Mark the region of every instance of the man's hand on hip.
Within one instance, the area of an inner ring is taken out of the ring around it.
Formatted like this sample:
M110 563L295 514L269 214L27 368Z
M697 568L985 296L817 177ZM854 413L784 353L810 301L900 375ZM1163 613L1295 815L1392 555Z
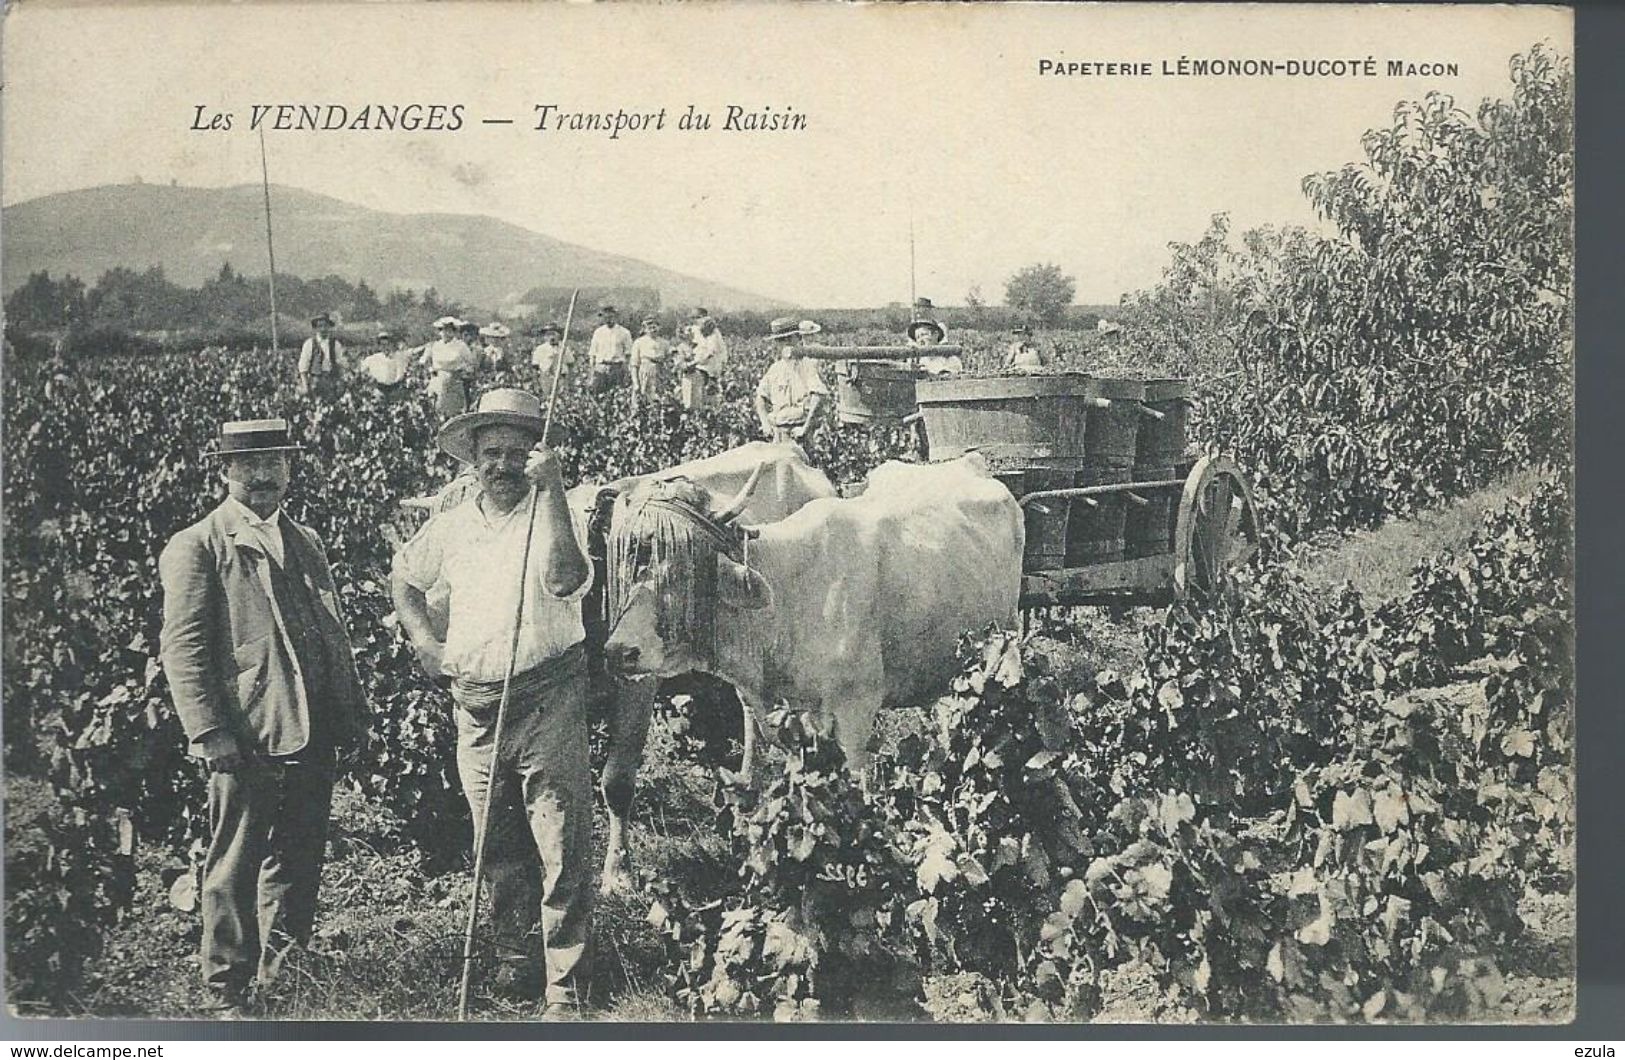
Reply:
M443 657L445 646L441 641L426 638L420 641L414 641L413 645L421 667L430 678L437 679L444 676Z
M235 738L220 729L206 734L199 739L200 750L210 772L232 773L243 764L243 755Z

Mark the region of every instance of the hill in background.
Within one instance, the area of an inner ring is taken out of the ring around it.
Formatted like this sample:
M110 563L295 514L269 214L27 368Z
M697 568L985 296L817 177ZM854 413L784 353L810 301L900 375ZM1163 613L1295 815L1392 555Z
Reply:
M434 288L445 299L494 308L518 304L528 289L539 287L653 287L667 306L702 304L722 309L768 309L777 304L770 298L663 269L638 260L567 243L493 218L474 215L386 213L292 187L272 185L278 271L308 277L331 275L364 280L377 290ZM215 276L226 261L247 274L265 270L263 191L258 184L215 189L128 183L54 194L4 208L5 243L1 281L9 294L37 271L76 275L88 285L117 265L138 270L161 264L170 282L193 287Z

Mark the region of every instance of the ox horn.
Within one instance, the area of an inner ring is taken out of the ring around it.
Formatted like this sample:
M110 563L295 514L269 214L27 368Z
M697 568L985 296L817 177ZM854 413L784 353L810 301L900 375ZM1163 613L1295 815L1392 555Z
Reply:
M713 516L717 523L727 525L737 518L743 511L761 476L769 463L764 460L755 467L741 489L727 506Z

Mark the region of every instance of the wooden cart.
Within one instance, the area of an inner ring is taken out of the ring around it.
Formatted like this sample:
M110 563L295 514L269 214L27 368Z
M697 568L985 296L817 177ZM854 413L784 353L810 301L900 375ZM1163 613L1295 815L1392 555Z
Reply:
M1259 545L1258 522L1247 480L1235 463L1224 456L1184 457L1191 388L1186 381L1109 379L1072 374L919 380L916 388L932 459L952 459L971 451L981 452L1022 506L1028 519L1021 592L1023 607L1114 603L1158 605L1216 586L1230 567L1247 559Z

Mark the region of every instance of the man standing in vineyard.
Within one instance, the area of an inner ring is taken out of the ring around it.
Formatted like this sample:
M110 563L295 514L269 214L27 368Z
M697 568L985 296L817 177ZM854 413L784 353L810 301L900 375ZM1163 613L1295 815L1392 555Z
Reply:
M365 742L367 710L326 554L315 534L279 510L290 481L292 445L284 419L227 422L212 456L221 458L229 497L203 519L172 537L159 559L164 601L161 659L178 715L194 751L207 764L210 836L201 885L203 978L215 1011L228 1018L241 1014L252 979L273 979L291 946L307 944L313 928L337 756Z
M544 390L550 387L556 369L561 372L561 377L568 377L573 367L574 358L560 349L562 330L557 324L548 323L541 326L536 332L539 342L532 350L530 359ZM562 367L558 367L557 362L561 354L565 358Z
M756 390L754 404L762 430L768 438L776 442L791 441L806 444L822 409L831 397L828 385L822 377L817 361L803 357L801 350L804 339L822 330L816 322L781 316L770 323L770 337L776 344L777 357L764 374Z
M632 344L630 363L634 400L656 400L666 395L666 364L673 356L673 346L661 337L659 321L650 316L642 321L640 337Z
M617 311L613 306L605 305L599 309L601 324L593 333L588 356L592 372L590 387L594 394L602 394L628 382L628 364L633 340L629 331L618 323Z
M716 320L703 309L698 309L699 320L692 328L692 349L682 368L681 393L685 409L703 408L712 402L727 362L728 352L726 343Z
M558 457L541 443L545 424L539 399L527 391L503 388L483 394L477 410L448 421L439 432L440 448L476 470L480 489L475 498L435 515L396 555L390 585L400 622L430 676L449 675L456 709L458 772L478 829L489 790L489 834L474 841L484 845L497 950L499 990L533 999L544 991L534 951L538 913L545 959L545 1015L560 1016L582 1002L588 985L593 797L588 757L587 676L581 601L592 584L583 530L568 510ZM426 594L443 581L450 592L443 630L436 627ZM509 674L509 700L498 750L497 715Z
M333 320L323 312L310 321L316 334L304 341L297 364L299 393L310 394L314 380L318 393L329 397L344 367L345 348L332 333Z

